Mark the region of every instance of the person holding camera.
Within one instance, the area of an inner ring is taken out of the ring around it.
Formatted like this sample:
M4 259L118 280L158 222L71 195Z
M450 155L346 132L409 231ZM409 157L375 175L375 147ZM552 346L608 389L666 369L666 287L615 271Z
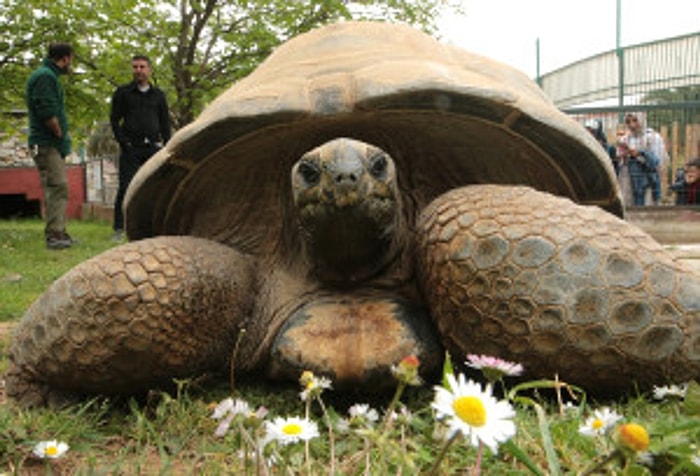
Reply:
M167 100L163 91L150 82L152 72L150 59L144 55L134 55L131 62L133 80L128 84L118 87L113 95L111 105L110 122L115 138L120 146L118 188L114 206L113 237L114 241L122 241L124 234L123 199L129 184L140 167L170 139L171 133Z
M652 199L654 204L659 205L661 200L661 171L663 167L663 161L666 155L664 143L660 135L652 129L644 127L640 118L629 112L625 117L626 134L618 141L618 156L627 162L630 177L634 205L639 206L645 205L646 188L651 188Z

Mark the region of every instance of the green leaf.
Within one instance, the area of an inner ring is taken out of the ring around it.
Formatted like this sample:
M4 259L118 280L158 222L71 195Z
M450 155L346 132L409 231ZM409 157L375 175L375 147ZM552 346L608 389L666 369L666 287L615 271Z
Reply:
M544 474L537 466L532 459L515 444L512 440L508 440L500 446L522 463L534 474L540 476L544 476Z
M446 350L445 357L443 367L442 381L443 387L451 391L451 388L447 379L447 375L454 375L454 367L451 361L450 354Z
M533 402L533 406L535 409L537 415L538 423L548 464L550 471L549 475L556 476L561 474L561 470L558 458L557 458L551 434L544 409L538 404Z

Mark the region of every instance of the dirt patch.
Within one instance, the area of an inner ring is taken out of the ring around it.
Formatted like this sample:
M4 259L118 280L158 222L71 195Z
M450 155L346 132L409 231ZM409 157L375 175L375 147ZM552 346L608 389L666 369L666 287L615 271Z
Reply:
M16 324L15 322L0 322L0 343L7 345L11 334L12 330Z

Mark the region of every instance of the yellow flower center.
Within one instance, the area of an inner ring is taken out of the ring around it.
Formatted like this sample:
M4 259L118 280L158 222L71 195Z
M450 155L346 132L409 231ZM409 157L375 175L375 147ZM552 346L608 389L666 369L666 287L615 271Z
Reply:
M486 410L484 404L478 397L470 396L462 396L454 400L453 407L454 411L459 418L471 426L478 427L483 426L486 422Z
M629 423L620 426L619 431L620 441L626 447L635 451L645 451L649 446L650 439L648 433L644 427L635 423Z
M282 428L283 433L287 435L298 435L302 433L302 426L296 423L289 423Z
M57 455L58 451L58 448L55 446L47 446L45 450L45 454L48 456L53 456Z
M594 430L598 430L602 428L604 426L604 422L600 419L595 419L592 423L592 427Z

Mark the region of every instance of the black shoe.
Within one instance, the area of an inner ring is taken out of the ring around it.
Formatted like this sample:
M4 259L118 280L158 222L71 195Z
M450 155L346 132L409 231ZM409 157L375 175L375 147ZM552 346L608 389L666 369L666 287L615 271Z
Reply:
M73 244L73 240L66 234L58 232L49 232L46 237L46 248L54 250L70 248Z
M57 233L57 236L61 239L70 242L71 245L80 243L79 242L79 241L73 238L64 230L62 231Z

